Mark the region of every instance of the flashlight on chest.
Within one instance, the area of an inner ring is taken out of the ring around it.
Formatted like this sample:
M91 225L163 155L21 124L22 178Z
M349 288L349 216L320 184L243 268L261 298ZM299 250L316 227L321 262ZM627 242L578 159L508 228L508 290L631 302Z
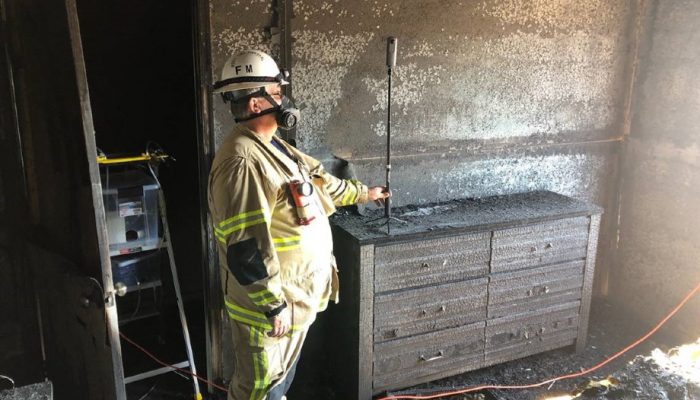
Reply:
M309 225L315 218L315 216L310 216L310 206L314 189L312 183L310 182L296 180L289 182L288 187L295 206L297 218L297 223L300 225Z

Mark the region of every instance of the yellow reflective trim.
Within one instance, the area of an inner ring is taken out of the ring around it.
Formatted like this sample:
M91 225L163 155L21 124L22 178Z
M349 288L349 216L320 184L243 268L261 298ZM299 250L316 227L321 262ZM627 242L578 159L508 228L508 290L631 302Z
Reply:
M262 306L278 301L278 298L274 297L275 296L271 296L265 298L253 301L253 303L259 306Z
M275 250L278 252L290 251L291 250L296 249L300 247L300 244L295 244L293 245L283 246L279 247L275 247Z
M236 305L225 300L225 303L228 309L229 317L235 320L248 325L255 326L269 330L271 330L272 326L267 319L264 314L245 309Z
M261 306L266 305L275 301L279 301L279 297L267 289L264 289L256 293L248 294L248 296L254 304Z
M253 354L254 380L254 386L249 399L252 400L261 400L266 394L269 383L268 368L267 355L265 351Z
M267 354L263 351L262 356L264 376L263 386L264 386L262 393L261 399L266 395L267 389L269 385L269 377L267 372L268 368Z
M352 183L354 188L355 188L355 193L351 200L350 199L350 204L354 204L356 203L361 191L360 188L358 184L359 182L355 180L351 180L350 182Z
M249 329L249 345L254 346L256 342L255 339L255 327L252 327L252 325Z
M296 241L300 240L302 238L299 236L289 236L291 237L278 238L274 238L272 239L274 243L284 243Z
M227 225L231 223L248 217L260 215L264 213L264 209L258 209L260 210L256 210L239 214L238 214L219 223L219 227L222 228Z
M237 321L247 325L253 326L269 330L273 327L268 323L267 324L247 318L236 313L230 310L227 310L230 318Z
M266 321L267 317L262 313L257 312L245 309L226 300L225 301L226 306L234 310L253 317L258 318L259 318Z
M266 222L266 218L264 217L257 219L243 222L232 227L228 228L225 230L218 230L220 235L227 236L236 231L252 226L262 223Z
M267 305L276 301L279 301L279 298L272 294L268 296L257 300L253 300L253 303L259 306L262 306Z
M247 295L251 298L254 298L264 296L268 294L273 294L268 289L264 289L254 293L250 293Z
M261 329L256 329L257 335L257 346L261 347L262 346L263 332Z
M253 326L250 326L249 344L252 346L261 347L262 345L262 330L257 327Z
M289 236L291 237L277 238L273 238L272 240L274 244L275 249L279 252L287 251L301 247L299 243L302 237L298 236Z
M348 205L349 199L350 201L350 196L352 195L355 190L354 186L350 185L347 185L346 193L345 194L341 202L341 205Z
M260 379L260 368L258 358L258 354L253 354L252 357L253 357L254 379L254 386L249 398L249 400L258 400L259 394L258 396L259 390L258 386Z
M264 314L249 310L236 305L225 300L225 305L229 308L227 311L230 317L235 320L249 325L254 326L268 330L272 330L272 326L267 319ZM290 331L299 331L305 329L307 325L290 325Z

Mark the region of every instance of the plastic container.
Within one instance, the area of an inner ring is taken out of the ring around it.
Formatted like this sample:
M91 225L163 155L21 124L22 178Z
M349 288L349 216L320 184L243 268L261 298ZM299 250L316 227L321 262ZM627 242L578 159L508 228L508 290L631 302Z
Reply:
M160 279L161 255L161 251L149 251L125 256L113 257L111 261L113 280L115 283L120 282L131 288L161 280Z
M158 209L158 185L153 177L138 170L133 170L115 173L110 173L108 169L102 175L103 197L105 206L109 243L110 256L129 254L155 249L160 245Z

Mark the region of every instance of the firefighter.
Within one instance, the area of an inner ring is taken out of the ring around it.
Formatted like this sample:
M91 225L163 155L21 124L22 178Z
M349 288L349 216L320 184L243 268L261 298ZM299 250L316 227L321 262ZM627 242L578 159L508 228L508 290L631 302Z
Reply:
M291 383L305 337L318 312L325 310L329 300L338 301L338 277L332 250L332 238L328 218L340 206L376 201L380 203L390 195L382 186L369 188L358 181L338 179L325 171L321 163L276 137L276 130L293 128L301 116L292 102L281 93L281 86L289 83L270 55L251 49L231 57L223 68L221 79L213 88L228 104L237 123L232 132L221 144L215 156L209 178L209 204L220 260L221 281L226 310L231 320L235 367L228 393L228 400L282 400Z

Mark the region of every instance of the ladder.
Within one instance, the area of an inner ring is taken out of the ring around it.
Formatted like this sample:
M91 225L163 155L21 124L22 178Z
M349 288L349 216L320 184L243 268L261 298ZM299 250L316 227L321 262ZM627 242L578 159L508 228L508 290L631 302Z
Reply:
M175 292L180 322L185 343L187 355L187 360L174 365L171 367L163 367L147 371L131 376L125 377L124 382L126 384L146 379L176 370L174 367L182 369L189 368L192 374L195 400L202 400L202 395L199 386L198 379L193 375L197 374L188 326L186 318L176 266L167 215L165 198L162 188L158 181L158 198L159 216L164 232L164 244L166 247L169 261L169 265Z
M202 396L197 377L197 372L191 342L181 291L175 260L167 214L165 197L163 189L151 164L163 161L170 156L160 152L152 154L146 153L133 157L109 158L103 155L98 155L98 164L104 166L146 163L157 185L158 217L163 228L163 240L157 248L162 249L164 245L167 251L170 271L174 288L179 315L179 319L186 348L187 360L165 367L153 369L130 376L124 377L124 385L143 380L180 369L189 369L192 375L194 394L195 400L201 400ZM158 280L137 285L137 289L154 288L163 284ZM122 286L122 297L129 291L128 287ZM120 324L127 322L131 319L120 320ZM121 290L117 289L117 294Z

